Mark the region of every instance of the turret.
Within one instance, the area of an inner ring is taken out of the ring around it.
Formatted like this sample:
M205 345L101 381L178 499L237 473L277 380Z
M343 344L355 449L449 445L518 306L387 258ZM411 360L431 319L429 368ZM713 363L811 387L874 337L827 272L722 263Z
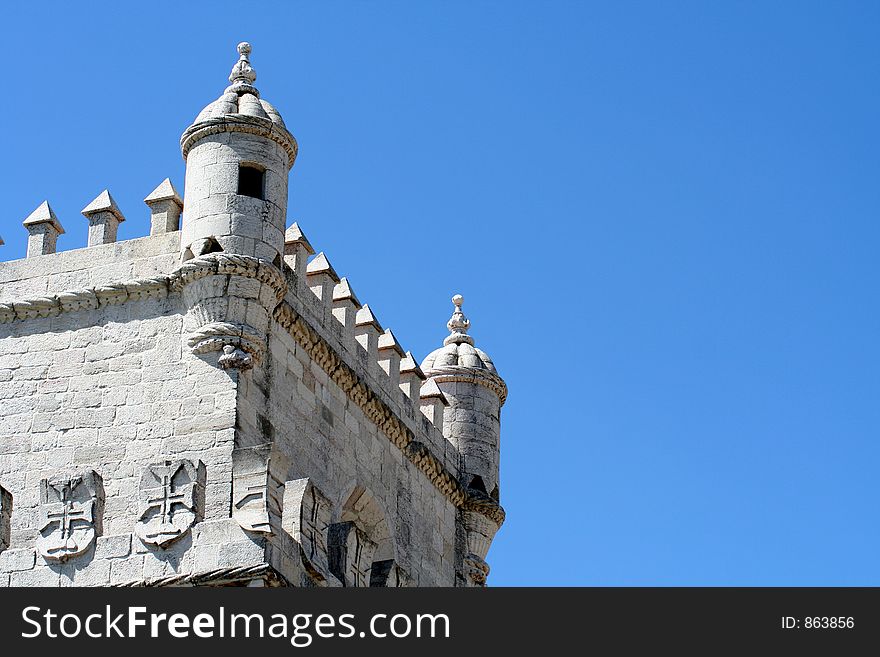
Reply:
M218 251L256 257L280 266L283 254L289 172L297 156L297 143L286 127L279 112L263 98L254 85L256 74L249 61L251 46L244 42L238 45L239 59L228 78L231 83L219 98L204 108L182 135L180 143L186 166L183 224L181 242L183 260Z
M222 350L217 362L226 369L246 370L259 365L265 352L270 315L287 289L282 271L285 248L285 227L289 172L297 155L297 145L277 110L261 97L254 84L257 76L249 61L251 46L244 41L237 46L239 57L229 76L230 84L219 98L205 107L182 135L180 143L186 166L181 243L182 275L178 282L188 309L185 326L192 351L201 356ZM173 204L175 195L170 187L158 196ZM171 225L177 218L165 217Z
M500 411L506 399L508 388L497 372L491 359L485 352L475 347L473 338L468 333L471 324L462 311L463 297L458 295L453 297L454 311L447 325L450 335L445 338L443 347L434 351L425 358L421 367L428 381L436 384L449 403L443 411L443 436L456 447L460 455L460 481L475 499L485 499L487 504L498 504L500 495L499 477ZM465 582L472 585L484 585L488 567L484 560L490 544L499 526L485 515L471 510L462 510L465 532L465 544L460 552L460 573Z

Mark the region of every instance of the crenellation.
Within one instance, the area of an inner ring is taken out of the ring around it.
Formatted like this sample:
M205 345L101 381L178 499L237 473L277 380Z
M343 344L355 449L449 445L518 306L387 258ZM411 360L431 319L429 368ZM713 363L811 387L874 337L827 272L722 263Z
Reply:
M346 277L342 277L339 282L334 287L332 297L332 314L339 322L343 327L343 338L345 342L353 347L355 340L355 326L357 313L361 306Z
M323 252L308 262L314 251L296 223L286 231L287 176L296 156L296 144L275 110L256 93L247 43L242 45L225 95L204 109L180 140L187 170L183 202L167 178L144 200L151 212L151 236L116 242L115 230L123 216L107 191L86 208L91 225L89 247L0 264L0 399L6 400L0 420L0 485L15 499L4 544L2 517L11 505L0 499L0 585L45 584L59 586L238 584L329 586L384 586L478 584L485 581L485 549L505 515L496 498L485 498L473 474L497 466L498 377L420 367L332 267ZM72 498L81 521L69 542L54 541L66 520L53 514L60 496Z
M355 336L357 341L366 353L368 364L378 363L378 340L383 330L368 304L364 304L356 313L355 326Z
M49 205L47 200L40 205L22 223L29 233L27 249L27 258L38 256L52 254L56 252L57 237L65 232L60 222Z
M287 230L284 237L284 261L294 272L299 280L305 280L308 256L314 255L315 251L299 227L298 223L294 222Z
M390 328L386 328L384 332L380 335L377 341L377 358L379 366L387 374L389 381L389 390L396 399L399 388L400 378L400 362L405 353Z
M411 352L407 351L400 362L399 371L399 386L406 396L414 403L418 401L420 397L420 389L426 378Z
M149 207L151 215L151 222L150 235L158 235L178 231L180 223L180 217L183 210L183 201L174 187L169 178L165 178L143 201Z
M114 243L117 239L118 226L125 218L107 189L105 189L80 212L88 219L89 224L88 233L88 246Z
M443 428L443 411L449 404L446 397L437 385L433 380L429 380L421 386L419 395L421 411L433 426L440 430Z
M325 254L321 252L312 259L308 264L306 270L306 280L308 286L316 297L321 301L321 305L326 308L332 308L333 292L336 285L340 282L340 278L336 273Z

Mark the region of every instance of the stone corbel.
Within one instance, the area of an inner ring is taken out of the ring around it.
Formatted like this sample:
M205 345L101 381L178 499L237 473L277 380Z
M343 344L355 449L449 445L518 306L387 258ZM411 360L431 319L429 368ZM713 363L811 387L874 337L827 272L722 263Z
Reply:
M500 526L497 522L480 511L464 509L460 512L464 528L466 543L466 550L463 560L463 575L469 586L484 586L489 572L489 567L485 560L492 541Z
M477 555L471 553L466 555L463 562L465 579L469 587L485 587L488 574L490 569L486 561Z
M172 289L180 291L188 309L185 324L188 346L197 356L219 351L218 365L225 369L244 370L260 365L267 348L267 336L271 315L286 292L286 282L280 270L271 262L247 256L214 252L199 256L183 263L170 277Z

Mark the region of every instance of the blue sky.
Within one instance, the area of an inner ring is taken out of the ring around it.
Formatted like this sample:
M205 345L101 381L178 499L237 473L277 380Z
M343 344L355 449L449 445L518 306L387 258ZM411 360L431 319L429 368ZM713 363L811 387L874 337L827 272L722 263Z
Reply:
M24 256L23 219L47 197L66 229L60 250L84 246L86 221L78 212L107 186L126 215L120 240L148 234L148 211L141 201L165 176L184 189L178 137L202 107L221 93L239 40L251 41L260 90L283 114L301 149L292 174L289 215L419 359L442 342L454 292L462 292L477 345L491 354L511 391L502 416L502 499L509 515L490 552L491 585L880 585L880 316L878 312L880 4L873 2L532 2L216 2L18 3L5 9L5 121L0 259Z

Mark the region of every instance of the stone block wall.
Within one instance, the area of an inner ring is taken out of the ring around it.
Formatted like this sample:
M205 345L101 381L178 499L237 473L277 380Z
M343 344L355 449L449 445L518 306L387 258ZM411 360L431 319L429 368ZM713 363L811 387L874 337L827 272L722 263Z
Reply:
M420 400L405 394L332 313L331 300L320 298L286 266L277 281L251 260L224 270L223 259L214 254L180 265L176 235L146 238L0 264L0 391L0 488L5 491L0 516L0 586L163 584L288 584L312 586L359 586L454 585L461 567L461 511L468 494L457 481L460 454L420 409ZM265 329L265 353L249 367L221 368L216 349L197 350L191 337L205 311L194 298L227 295L229 308L245 297L243 317L252 318L251 306L273 308ZM100 269L84 266L98 250L104 256ZM202 279L191 273L207 266L211 272ZM273 296L283 281L283 299ZM73 291L54 287L75 283Z

